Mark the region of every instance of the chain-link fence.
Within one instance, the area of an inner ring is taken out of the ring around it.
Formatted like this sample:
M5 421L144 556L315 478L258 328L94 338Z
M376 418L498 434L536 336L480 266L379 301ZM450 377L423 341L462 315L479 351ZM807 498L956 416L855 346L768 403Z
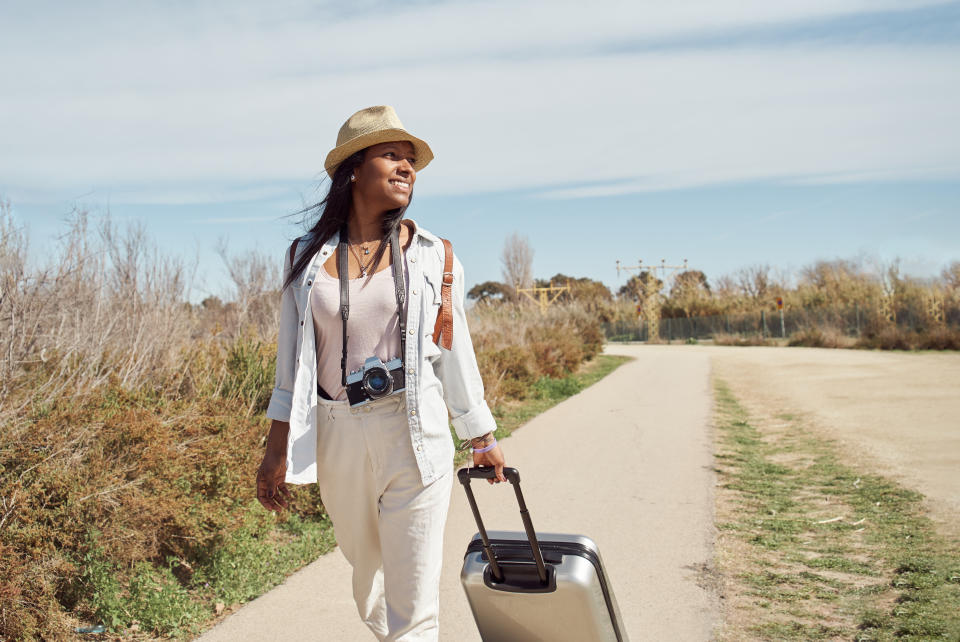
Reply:
M827 328L850 337L860 337L865 333L874 332L884 325L890 325L906 331L924 332L939 324L956 328L960 327L960 306L945 306L940 319L932 318L926 311L907 308L896 310L892 318L885 318L879 306L854 304L847 306L787 309L782 312L763 310L751 313L725 314L692 317L664 318L659 321L659 339L668 341L695 339L700 340L711 339L718 335L734 335L767 338L788 338L793 334L814 328ZM641 319L637 321L620 321L602 324L607 339L613 341L651 341L648 324Z

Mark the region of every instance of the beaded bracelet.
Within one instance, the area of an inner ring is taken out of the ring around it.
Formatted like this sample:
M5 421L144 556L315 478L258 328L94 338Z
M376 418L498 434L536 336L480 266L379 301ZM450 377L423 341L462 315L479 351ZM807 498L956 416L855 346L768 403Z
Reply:
M480 454L488 452L492 450L498 443L495 437L493 442L487 446L480 449L475 448L471 451L475 454Z

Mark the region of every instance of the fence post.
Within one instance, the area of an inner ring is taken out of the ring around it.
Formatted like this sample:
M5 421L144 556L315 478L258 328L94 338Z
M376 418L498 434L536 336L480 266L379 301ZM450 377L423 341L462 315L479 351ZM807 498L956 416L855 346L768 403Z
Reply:
M767 334L767 327L765 314L765 310L761 310L761 333L763 338L766 338Z
M668 331L668 342L671 342L673 338L672 327L672 319L668 317L667 321Z
M781 334L781 338L785 338L785 331L784 312L782 306L779 311L780 317Z
M856 327L856 331L858 338L861 334L861 332L860 325L861 327L860 318L860 309L859 302L855 302L855 307Z

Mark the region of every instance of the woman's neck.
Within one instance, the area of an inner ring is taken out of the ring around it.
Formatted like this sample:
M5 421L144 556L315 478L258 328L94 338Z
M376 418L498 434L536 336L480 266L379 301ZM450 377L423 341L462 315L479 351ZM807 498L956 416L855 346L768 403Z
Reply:
M360 243L381 240L383 233L383 215L375 213L359 213L352 207L348 220L348 233L349 241L355 243Z

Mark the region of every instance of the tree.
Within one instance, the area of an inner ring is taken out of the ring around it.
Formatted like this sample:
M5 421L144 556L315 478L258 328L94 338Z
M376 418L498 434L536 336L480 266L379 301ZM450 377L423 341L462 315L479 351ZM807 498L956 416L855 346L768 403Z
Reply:
M499 301L510 296L511 289L502 283L495 281L487 281L476 285L469 290L466 296L479 302Z
M547 280L536 279L535 286L540 287L569 285L569 292L565 292L560 296L559 301L577 301L591 306L600 303L608 303L612 301L613 297L609 289L604 283L585 277L572 277L559 273Z
M625 285L620 288L617 293L620 298L625 298L641 304L650 299L655 295L659 293L663 286L663 281L657 278L650 271L642 271L638 275L634 275L629 278Z
M530 287L533 281L532 274L533 251L527 238L521 236L515 232L506 239L501 257L503 278L506 285L513 289Z
M669 310L664 310L664 316L676 317L681 316L685 317L698 316L708 312L711 292L705 274L698 270L690 270L678 273L672 284L668 306Z
M876 289L876 281L863 271L859 264L848 260L837 259L830 261L819 261L800 270L800 290L803 294L803 302L807 305L827 305L848 304L866 301Z
M613 304L613 296L609 288L602 282L585 277L577 278L558 273L548 280L536 279L535 287L560 286L569 286L569 291L562 292L556 301L563 303L574 302L582 305L584 309L602 322L612 321L616 316L616 310Z
M942 271L941 277L947 290L952 293L960 292L960 261L955 261Z
M758 302L767 298L772 284L771 269L769 265L758 265L760 264L739 269L735 276L737 284L744 295L755 302Z

